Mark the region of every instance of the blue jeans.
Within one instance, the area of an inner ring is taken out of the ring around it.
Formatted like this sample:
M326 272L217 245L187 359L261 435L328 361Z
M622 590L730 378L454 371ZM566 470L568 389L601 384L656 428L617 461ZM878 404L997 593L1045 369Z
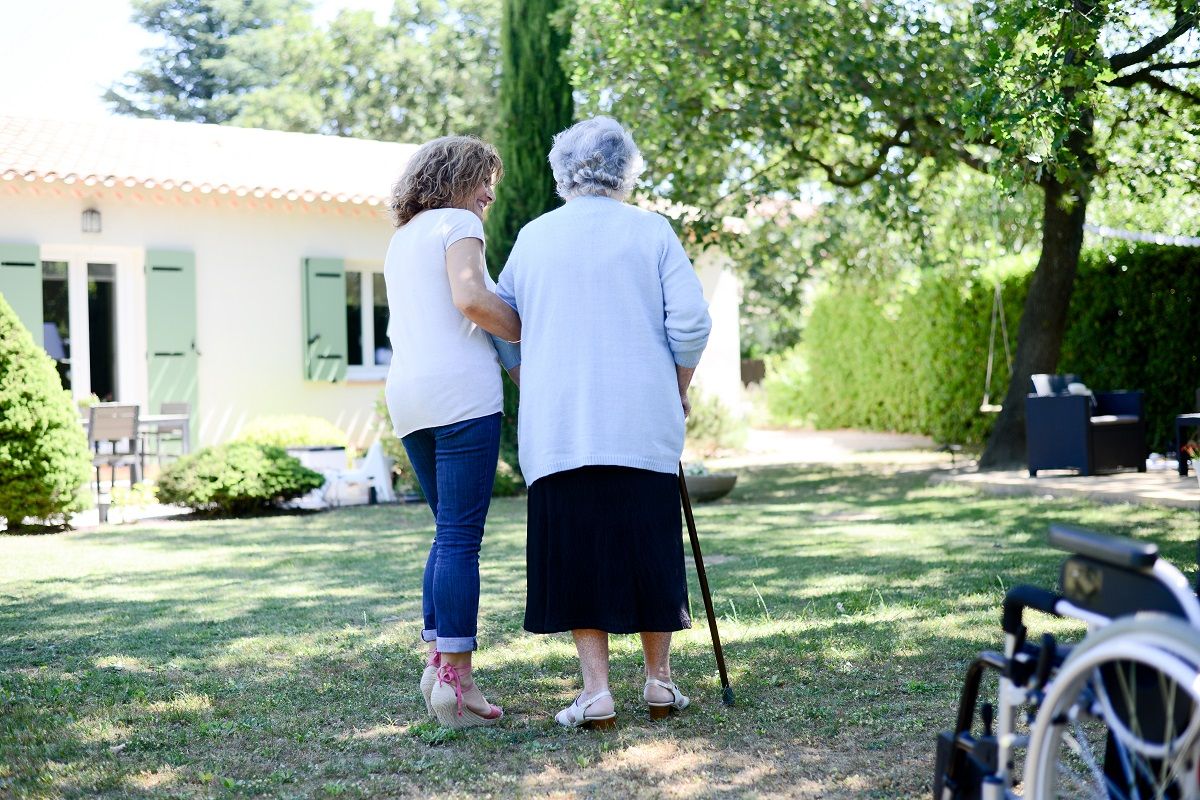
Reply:
M417 479L435 517L435 534L425 568L423 586L424 641L435 641L438 652L457 653L475 651L480 588L479 554L494 481L499 449L501 413L488 416L416 431L402 438Z

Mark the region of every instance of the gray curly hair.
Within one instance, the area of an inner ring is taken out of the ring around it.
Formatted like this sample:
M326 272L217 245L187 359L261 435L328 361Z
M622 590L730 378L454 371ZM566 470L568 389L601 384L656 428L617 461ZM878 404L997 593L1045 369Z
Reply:
M557 193L565 200L581 196L604 196L623 201L629 194L644 168L643 159L631 135L614 119L602 115L578 123L556 135L548 158L556 184Z

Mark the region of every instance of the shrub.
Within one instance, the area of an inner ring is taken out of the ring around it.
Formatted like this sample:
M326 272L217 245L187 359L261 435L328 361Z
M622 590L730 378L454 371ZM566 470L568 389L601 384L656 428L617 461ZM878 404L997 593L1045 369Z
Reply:
M234 441L260 444L284 448L308 446L346 446L348 441L347 435L327 420L320 417L300 415L269 415L255 418L240 430Z
M970 271L923 272L913 286L856 283L830 286L814 302L799 350L772 360L765 386L773 417L781 421L810 421L820 427L852 427L927 434L938 440L974 444L984 442L996 417L977 410L984 391L994 280ZM1078 374L1095 390L1141 389L1146 393L1147 447L1163 452L1172 447L1174 415L1193 410L1200 377L1200 252L1193 248L1124 243L1084 252L1073 295L1057 371ZM999 273L1011 344L1014 348L1032 265L1014 261ZM1001 402L1008 387L1008 373L998 333L990 395L993 403Z
M34 341L6 300L0 294L0 466L0 516L6 519L10 530L21 526L24 516L59 521L68 514L86 508L90 500L86 490L91 470L91 460L85 435L74 403L69 392L63 390L54 362Z
M745 421L726 406L715 396L709 395L697 388L689 392L691 410L686 421L686 432L688 446L703 456L712 457L719 449L730 449L740 447L745 441L747 427Z
M501 457L498 462L492 493L494 497L510 497L519 495L526 487L522 475Z
M1105 250L1088 250L1081 261L1077 284L1072 299L1062 349L1060 372L1078 373L1089 387L1096 390L1144 389L1148 447L1161 453L1174 449L1174 420L1177 414L1197 411L1195 393L1200 387L1200 251L1195 248L1119 243Z
M384 397L380 394L375 407L380 439L385 454L394 461L393 470L396 476L395 487L398 492L424 496L406 451L400 438L395 436ZM493 485L493 496L506 497L517 495L526 488L521 474L506 461L502 452Z
M911 283L849 282L829 287L815 298L801 346L770 360L764 386L773 420L786 423L805 422L823 428L855 427L876 430L927 434L938 440L975 444L984 441L995 418L978 411L984 388L993 296L993 280L1000 281L1011 343L1013 347L1028 280L1027 264L1018 264L994 279L959 270L930 270ZM990 394L994 403L1002 400L1009 379L999 332Z
M282 448L250 442L232 442L224 445L206 448L182 458L168 466L158 478L158 496L161 502L186 506L201 511L218 512L235 516L254 513L302 496L324 484L324 477L319 473L304 467L299 460L287 454Z

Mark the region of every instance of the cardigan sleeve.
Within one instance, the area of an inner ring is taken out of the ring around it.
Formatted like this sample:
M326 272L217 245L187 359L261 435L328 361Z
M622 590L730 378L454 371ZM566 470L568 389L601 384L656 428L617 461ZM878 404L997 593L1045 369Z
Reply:
M660 217L665 244L659 265L659 272L664 303L664 319L668 343L676 364L681 367L690 368L696 367L707 344L711 326L711 321L700 281L678 238L665 218Z
M515 295L514 277L517 243L514 243L510 256L497 280L496 293L502 300L519 313ZM504 370L510 370L521 364L521 352L520 343L509 343L492 335L492 341Z

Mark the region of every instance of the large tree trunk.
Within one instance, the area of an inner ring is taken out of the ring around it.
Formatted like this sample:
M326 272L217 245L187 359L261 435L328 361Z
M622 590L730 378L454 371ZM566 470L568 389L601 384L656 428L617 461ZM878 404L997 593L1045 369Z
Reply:
M1019 329L1013 373L1000 415L992 431L980 461L980 467L985 469L1010 468L1025 462L1025 398L1030 386L1030 375L1038 373L1053 373L1057 368L1070 300L1076 276L1082 244L1087 202L1086 194L1071 190L1059 182L1051 180L1043 186L1044 196L1041 256L1031 280Z

